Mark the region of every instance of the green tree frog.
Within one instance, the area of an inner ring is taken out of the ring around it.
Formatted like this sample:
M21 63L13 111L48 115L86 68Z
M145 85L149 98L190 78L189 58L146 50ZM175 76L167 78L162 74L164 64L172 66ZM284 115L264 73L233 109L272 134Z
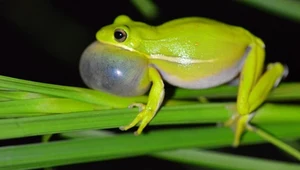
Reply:
M240 138L253 114L252 114L264 101L273 87L277 85L282 78L286 74L285 67L280 63L272 63L268 65L266 71L263 73L265 54L265 46L262 40L243 28L226 24L215 20L198 17L190 17L173 20L158 26L151 26L141 22L134 21L126 15L120 15L114 20L113 24L105 26L96 33L96 38L99 43L93 44L84 55L96 56L102 43L103 44L116 48L119 54L125 53L122 55L114 55L112 48L106 48L111 51L112 55L104 56L96 60L86 61L91 63L85 65L81 71L83 79L87 85L93 88L108 92L115 95L126 96L135 96L144 94L149 91L149 96L147 104L134 103L130 106L139 106L140 112L130 124L119 128L123 130L127 130L139 124L139 128L135 133L140 135L146 126L153 118L160 107L165 95L164 88L164 81L178 87L192 89L200 89L214 87L229 82L239 76L240 77L236 108L237 113L226 124L234 127L235 131L234 145L238 145Z

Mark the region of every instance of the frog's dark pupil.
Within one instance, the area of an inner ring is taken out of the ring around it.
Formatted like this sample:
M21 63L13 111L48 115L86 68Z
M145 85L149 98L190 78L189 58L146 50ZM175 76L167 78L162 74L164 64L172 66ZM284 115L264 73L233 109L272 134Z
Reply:
M114 33L114 37L117 42L124 42L125 41L127 37L127 33L122 29L116 29Z
M125 35L124 36L123 32L119 31L115 31L114 36L116 39L122 39Z

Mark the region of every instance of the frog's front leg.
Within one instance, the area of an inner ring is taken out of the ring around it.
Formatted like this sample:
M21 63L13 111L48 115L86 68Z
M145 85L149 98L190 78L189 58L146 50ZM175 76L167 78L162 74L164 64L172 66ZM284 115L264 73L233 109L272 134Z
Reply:
M162 79L159 73L154 67L150 66L149 69L149 77L151 82L152 80L152 86L149 95L148 102L146 105L139 103L135 103L130 106L130 107L135 106L139 107L140 112L135 118L129 125L120 127L121 130L127 130L133 127L139 123L140 123L138 130L134 133L137 135L141 134L143 130L149 122L150 122L157 112L164 98L165 91L164 90L164 84Z
M255 43L250 46L251 50L248 55L247 59L245 61L244 66L241 72L239 88L238 92L236 109L238 114L233 115L233 118L225 123L226 126L232 126L235 132L235 136L233 146L238 146L240 141L241 136L249 124L249 122L253 116L254 113L251 113L254 111L264 102L272 88L277 85L285 73L285 67L280 63L272 63L267 66L266 72L262 74L264 61L265 56L264 45L258 38Z

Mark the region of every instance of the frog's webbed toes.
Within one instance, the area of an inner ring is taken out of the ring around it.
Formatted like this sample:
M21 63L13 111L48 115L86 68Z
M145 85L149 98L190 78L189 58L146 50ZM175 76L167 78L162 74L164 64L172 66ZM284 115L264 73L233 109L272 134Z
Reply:
M255 113L251 113L251 114L244 115L236 114L232 116L232 118L225 122L223 125L227 127L231 127L232 128L234 132L234 136L233 147L237 147L240 144L241 138L245 131L250 129L249 128L250 124L249 123L252 118L253 117Z
M155 111L151 109L147 108L147 106L141 103L134 103L128 107L130 107L130 108L134 107L138 107L140 112L139 113L131 123L125 126L121 126L120 129L124 131L125 131L137 125L138 124L140 124L138 129L135 133L135 135L138 135L142 133L143 129L147 126L154 116L155 115Z

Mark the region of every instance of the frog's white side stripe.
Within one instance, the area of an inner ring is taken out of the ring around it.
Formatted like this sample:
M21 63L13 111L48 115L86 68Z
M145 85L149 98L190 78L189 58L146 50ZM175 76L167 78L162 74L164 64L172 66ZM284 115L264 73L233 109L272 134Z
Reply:
M150 59L157 59L161 60L168 61L176 63L184 64L188 64L205 63L211 63L216 61L216 59L203 60L199 59L195 59L180 57L174 57L166 56L158 54L154 54L156 55L150 55Z

